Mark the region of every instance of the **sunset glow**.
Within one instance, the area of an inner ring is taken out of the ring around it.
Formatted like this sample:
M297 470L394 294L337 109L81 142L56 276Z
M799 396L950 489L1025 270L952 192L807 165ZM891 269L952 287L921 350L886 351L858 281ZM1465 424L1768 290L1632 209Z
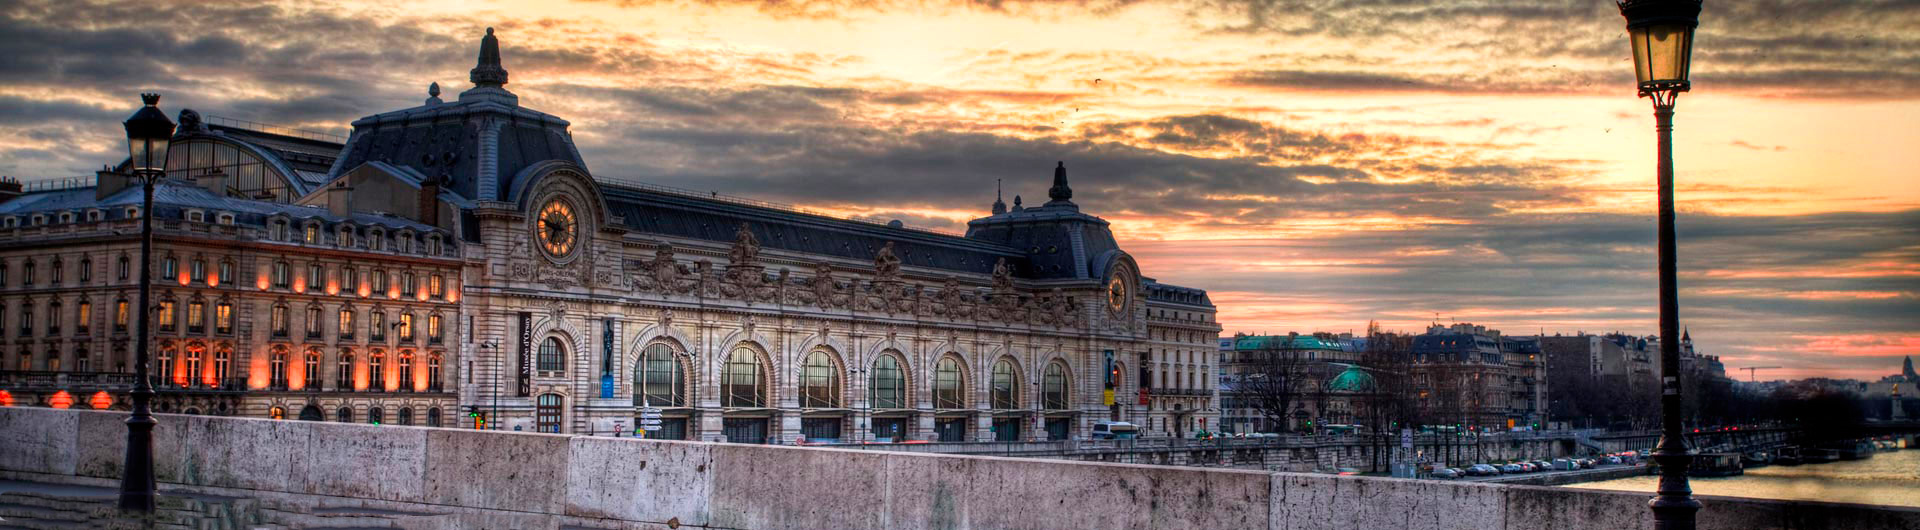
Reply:
M749 197L832 215L960 233L997 198L1042 204L1054 162L1065 161L1082 211L1103 217L1147 273L1210 292L1226 332L1360 331L1375 319L1387 330L1420 331L1433 322L1469 321L1514 334L1655 333L1653 130L1649 103L1636 97L1621 17L1612 2L1215 2L1192 0L1053 2L656 1L292 2L261 0L180 6L32 0L5 8L7 72L0 93L14 125L0 130L0 172L28 179L80 175L126 155L118 123L139 90L163 91L171 108L339 134L359 117L420 104L435 81L453 97L467 86L477 37L494 26L520 104L564 118L593 175ZM1920 124L1919 10L1908 4L1863 1L1804 4L1766 0L1713 3L1703 16L1690 93L1682 97L1676 138L1682 319L1705 353L1722 356L1728 367L1778 365L1771 377L1833 376L1878 379L1920 345ZM395 281L344 286L362 298L406 296ZM448 277L445 299L458 302L458 282Z

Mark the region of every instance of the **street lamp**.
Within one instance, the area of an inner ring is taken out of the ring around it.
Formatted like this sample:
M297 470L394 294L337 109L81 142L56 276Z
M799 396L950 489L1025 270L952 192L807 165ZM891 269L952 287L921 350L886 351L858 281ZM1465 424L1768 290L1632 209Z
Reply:
M152 433L157 423L151 413L150 402L154 393L149 377L150 309L153 193L156 182L164 177L168 147L176 125L156 107L161 95L145 92L141 95L144 105L125 121L130 157L128 167L133 176L141 180L143 188L141 216L141 246L138 302L142 312L135 342L135 384L132 394L132 412L127 420L128 436L119 501L120 508L151 513L155 508L155 481L152 442Z
M1639 96L1653 99L1658 144L1657 148L1659 305L1662 360L1662 435L1652 459L1660 465L1661 475L1656 497L1648 502L1658 530L1694 529L1696 513L1703 505L1692 497L1686 471L1691 461L1681 427L1681 383L1679 375L1680 330L1678 320L1676 257L1671 139L1673 109L1679 93L1688 91L1691 48L1702 0L1620 0L1617 5L1626 20L1634 57Z

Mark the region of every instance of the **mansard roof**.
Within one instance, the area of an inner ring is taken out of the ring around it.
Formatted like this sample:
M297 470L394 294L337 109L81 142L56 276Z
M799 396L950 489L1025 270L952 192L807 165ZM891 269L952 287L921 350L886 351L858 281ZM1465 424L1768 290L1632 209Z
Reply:
M925 231L830 217L681 192L675 190L602 180L597 181L613 215L622 219L625 226L637 232L720 242L732 242L741 224L745 223L763 248L837 257L863 261L872 260L880 248L890 241L895 244L894 252L904 265L976 274L991 274L996 263L1004 257L1016 277L1034 278L1033 269L1022 252L1005 245Z
M162 179L154 189L154 217L164 219L183 219L187 210L199 209L207 212L209 222L216 213L234 214L236 224L263 225L272 217L284 217L295 221L318 220L330 227L342 221L365 227L382 226L392 230L411 229L423 234L444 231L432 226L397 217L365 213L334 215L323 208L231 197L215 193L194 184L174 179ZM0 216L82 212L92 209L102 209L106 220L127 218L126 207L140 207L143 201L141 186L126 187L103 199L96 200L94 185L39 192L30 192L0 204Z

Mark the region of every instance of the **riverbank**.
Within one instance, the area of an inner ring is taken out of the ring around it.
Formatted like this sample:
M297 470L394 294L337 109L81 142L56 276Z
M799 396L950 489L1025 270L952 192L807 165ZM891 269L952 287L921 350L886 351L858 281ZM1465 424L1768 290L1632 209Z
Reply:
M1748 469L1743 475L1731 477L1691 478L1690 483L1695 494L1785 500L1803 500L1914 507L1920 507L1920 449L1875 454L1871 459L1795 466L1770 466ZM1638 476L1562 486L1569 488L1642 492L1651 495L1657 487L1657 476Z

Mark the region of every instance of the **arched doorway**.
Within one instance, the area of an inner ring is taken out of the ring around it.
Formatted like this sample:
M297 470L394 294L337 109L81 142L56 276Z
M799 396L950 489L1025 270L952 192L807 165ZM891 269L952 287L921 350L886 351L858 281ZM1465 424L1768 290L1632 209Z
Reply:
M309 404L302 409L299 414L298 419L302 421L325 421L324 414L317 406Z

